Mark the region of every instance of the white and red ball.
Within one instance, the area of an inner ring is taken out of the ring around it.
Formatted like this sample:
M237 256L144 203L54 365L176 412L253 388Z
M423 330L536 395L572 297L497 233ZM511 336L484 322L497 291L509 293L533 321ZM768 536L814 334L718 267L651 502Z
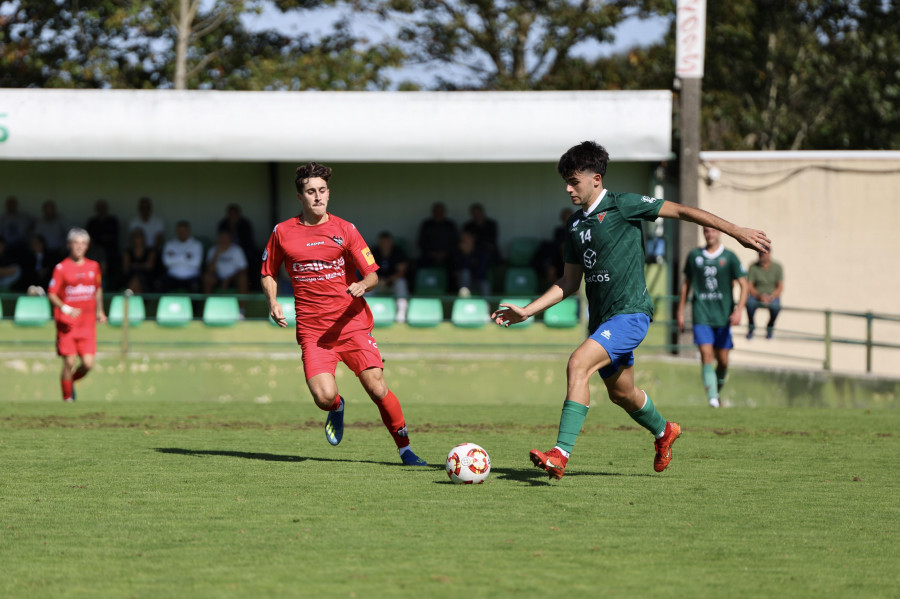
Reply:
M446 462L447 475L454 484L481 484L488 477L491 467L491 462L488 453L479 445L472 443L463 443L455 447L449 452Z

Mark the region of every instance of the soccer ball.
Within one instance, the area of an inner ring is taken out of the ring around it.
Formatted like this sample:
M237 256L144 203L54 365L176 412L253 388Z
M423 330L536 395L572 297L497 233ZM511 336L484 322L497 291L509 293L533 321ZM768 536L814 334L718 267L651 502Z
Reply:
M454 484L480 484L484 482L490 473L491 465L489 454L481 447L473 443L463 443L455 447L449 452L446 462L447 475Z

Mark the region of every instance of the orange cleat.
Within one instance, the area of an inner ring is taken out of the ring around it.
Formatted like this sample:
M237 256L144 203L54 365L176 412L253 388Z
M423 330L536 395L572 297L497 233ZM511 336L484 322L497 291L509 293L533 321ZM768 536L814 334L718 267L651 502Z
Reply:
M546 453L543 453L537 450L530 451L530 459L535 466L543 469L549 474L550 478L558 480L563 477L568 458L564 457L558 449L555 447Z
M672 457L672 453L671 448L675 440L680 437L682 433L680 425L674 422L667 422L663 436L655 441L655 445L656 453L654 461L654 471L661 472L666 469L670 462Z

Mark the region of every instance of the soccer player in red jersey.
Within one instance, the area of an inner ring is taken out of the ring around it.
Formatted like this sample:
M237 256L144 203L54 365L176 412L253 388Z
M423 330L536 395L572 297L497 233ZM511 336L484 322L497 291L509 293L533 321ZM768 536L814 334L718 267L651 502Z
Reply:
M363 296L378 284L377 265L366 243L353 224L328 212L329 192L328 182L333 169L313 162L297 168L295 181L302 210L299 215L278 224L272 232L263 255L261 282L273 320L281 327L288 326L281 305L277 300L277 275L283 263L291 279L294 290L297 340L302 350L302 359L308 387L317 406L329 412L325 429L328 442L336 446L342 439L345 402L338 391L335 376L336 363L341 360L356 374L365 390L379 409L382 419L396 443L401 460L405 465L422 466L428 465L412 452L401 407L397 398L384 382L382 357L371 332L374 325L372 313ZM358 281L357 270L364 277Z
M90 237L86 230L74 227L67 234L69 256L56 265L48 289L48 298L54 307L54 317L57 328L57 351L63 361L61 376L62 399L69 403L75 400L74 382L86 376L94 364L96 349L96 322L106 323L106 316L103 309L100 266L96 261L86 258L85 254L89 246ZM80 363L76 369L76 357L80 358Z

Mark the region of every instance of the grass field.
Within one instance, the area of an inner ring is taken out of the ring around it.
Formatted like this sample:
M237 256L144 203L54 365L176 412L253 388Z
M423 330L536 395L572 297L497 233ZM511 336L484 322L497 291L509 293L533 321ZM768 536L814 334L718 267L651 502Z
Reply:
M569 330L542 336L543 329L409 332L401 328L377 332L387 360L386 377L403 404L414 447L433 466L420 469L401 467L389 436L352 375L340 369L338 381L349 402L344 443L333 449L323 438L324 415L309 400L293 341L267 325L247 323L235 329L210 331L193 326L173 334L148 324L134 331L135 352L125 359L116 355L115 332L105 333L100 366L78 387L79 402L64 405L58 398L58 359L38 342L50 329L14 333L22 345L0 356L0 596L5 597L622 597L896 597L900 582L898 482L894 473L900 423L896 385L865 382L827 402L822 398L844 386L803 383L779 373L735 372L726 394L731 409L706 409L694 363L639 357L639 379L665 416L684 425L669 470L654 474L652 439L594 387L595 402L563 480L551 483L527 461L528 449L553 446L564 387L564 359L580 334ZM484 486L453 486L441 464L451 446L463 441L478 442L492 454L493 472ZM0 340L12 345L12 329L0 322Z

